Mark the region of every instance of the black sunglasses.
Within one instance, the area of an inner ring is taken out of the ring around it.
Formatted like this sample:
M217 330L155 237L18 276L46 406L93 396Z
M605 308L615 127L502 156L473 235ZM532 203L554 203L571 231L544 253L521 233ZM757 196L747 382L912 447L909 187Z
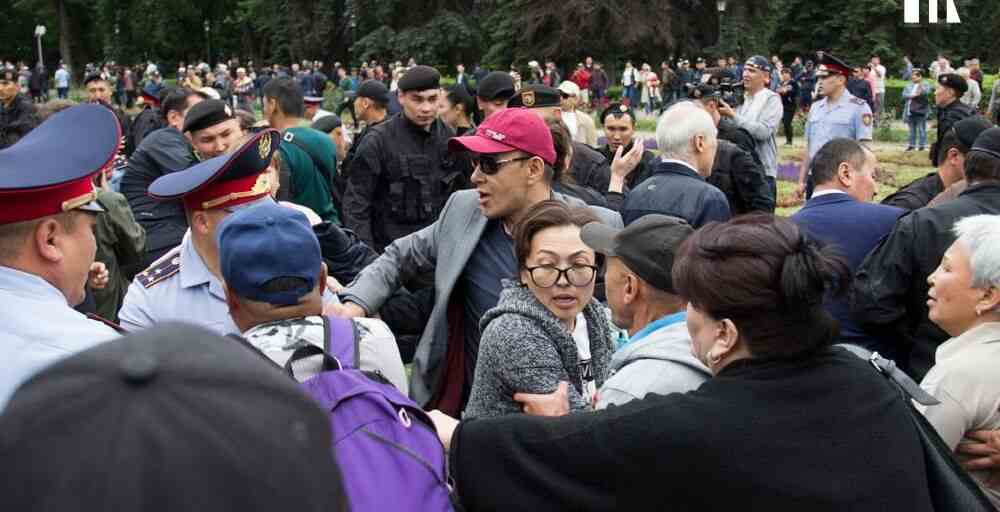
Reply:
M497 160L492 157L485 155L476 155L471 158L471 162L475 168L478 168L480 172L486 175L494 175L499 172L499 171L504 164L518 161L529 160L534 156L519 157L503 160Z

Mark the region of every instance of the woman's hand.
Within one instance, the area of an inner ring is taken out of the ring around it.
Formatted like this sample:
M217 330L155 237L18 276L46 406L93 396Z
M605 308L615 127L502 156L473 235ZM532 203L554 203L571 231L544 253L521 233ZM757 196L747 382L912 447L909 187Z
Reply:
M450 445L453 434L459 423L459 421L438 410L431 410L428 414L433 422L439 437L446 451L450 451Z

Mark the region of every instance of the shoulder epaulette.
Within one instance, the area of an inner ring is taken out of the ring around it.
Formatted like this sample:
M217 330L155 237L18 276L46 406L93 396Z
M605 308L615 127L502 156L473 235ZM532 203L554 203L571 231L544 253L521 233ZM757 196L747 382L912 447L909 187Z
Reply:
M180 268L180 252L179 247L166 254L155 262L148 268L134 277L141 285L147 289L179 272Z
M851 99L851 103L852 102L859 105L864 105L868 103L865 100L855 96L854 95Z

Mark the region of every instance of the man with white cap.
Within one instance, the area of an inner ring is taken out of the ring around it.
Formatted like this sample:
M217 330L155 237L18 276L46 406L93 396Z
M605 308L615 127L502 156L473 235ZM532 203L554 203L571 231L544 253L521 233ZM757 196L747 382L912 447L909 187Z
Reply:
M575 142L583 143L593 147L597 147L597 132L594 120L585 113L577 113L581 92L579 86L572 81L566 80L561 83L558 88L561 96L562 121L566 124Z

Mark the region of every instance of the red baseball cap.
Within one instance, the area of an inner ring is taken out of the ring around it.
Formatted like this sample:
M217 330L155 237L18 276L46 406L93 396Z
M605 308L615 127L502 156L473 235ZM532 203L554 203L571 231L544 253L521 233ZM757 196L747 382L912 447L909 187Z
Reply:
M536 114L525 108L509 108L493 114L477 129L475 134L470 136L455 137L449 140L449 149L453 151L469 151L482 154L493 154L514 151L521 151L541 158L550 165L555 165L556 154L550 130L544 121Z

